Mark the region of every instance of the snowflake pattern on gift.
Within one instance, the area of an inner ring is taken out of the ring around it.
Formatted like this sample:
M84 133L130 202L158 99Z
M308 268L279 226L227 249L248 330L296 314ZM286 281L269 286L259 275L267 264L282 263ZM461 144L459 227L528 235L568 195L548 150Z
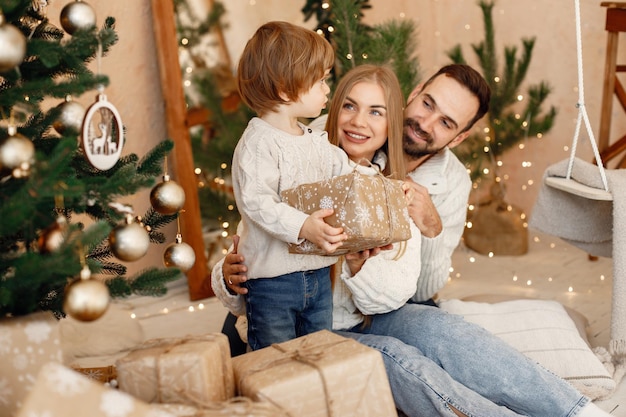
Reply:
M91 379L96 381L100 381L104 378L104 374L101 370L97 369L89 369L81 371L81 373Z
M78 373L63 367L50 368L49 372L46 376L46 384L49 390L64 397L75 397L88 391L92 382Z
M29 364L29 359L27 355L22 353L16 353L13 358L12 362L14 370L24 370L28 368Z
M7 379L3 378L1 379L0 380L0 404L7 405L9 405L14 395L14 392L12 387L10 383Z
M112 390L108 390L102 394L100 406L100 411L108 417L125 417L132 413L135 407L133 399L131 396L121 392Z
M10 332L7 326L7 328L0 326L0 355L5 355L10 353L13 343L11 330Z
M342 206L338 211L336 214L339 220L340 219L343 223L346 219L348 214L346 208L345 210L345 206Z
M333 200L330 196L325 196L320 199L319 209L331 209L334 207Z
M384 221L385 219L385 211L382 206L378 205L376 205L376 215L379 222Z
M313 251L319 248L313 243L307 240L306 240L301 243L302 244L297 245L293 245L299 248L298 249L304 253L312 252Z
M361 224L366 227L370 227L372 224L372 218L371 218L369 209L366 207L360 205L355 208L355 220L356 222Z
M24 329L28 341L36 344L40 344L49 340L52 332L52 327L48 323L41 321L34 321L26 325Z

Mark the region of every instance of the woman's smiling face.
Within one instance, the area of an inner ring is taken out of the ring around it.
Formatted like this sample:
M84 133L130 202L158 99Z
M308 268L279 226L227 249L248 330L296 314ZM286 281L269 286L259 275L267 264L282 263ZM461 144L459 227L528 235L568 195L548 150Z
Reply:
M338 137L340 145L348 155L352 161L359 163L363 158L372 161L376 151L386 143L388 129L387 110L383 89L376 83L364 81L355 84L352 88L341 106L338 118Z

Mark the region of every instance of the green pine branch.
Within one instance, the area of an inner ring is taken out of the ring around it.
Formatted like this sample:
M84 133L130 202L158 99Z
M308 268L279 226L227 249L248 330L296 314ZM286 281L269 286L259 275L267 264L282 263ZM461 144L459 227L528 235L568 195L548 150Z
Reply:
M528 87L524 106L521 110L518 98L529 68L535 43L535 38L522 39L522 47L521 54L516 46L505 46L503 67L499 69L495 48L495 32L492 15L495 1L480 0L478 4L483 14L485 37L483 41L471 45L487 82L492 92L489 111L486 120L489 131L488 135L476 133L453 150L465 162L474 180L479 178L485 167L490 167L490 176L496 178L498 167L494 162L505 152L524 139L533 137L540 133L547 133L552 127L558 111L552 105L545 113L543 107L552 87L545 81ZM461 45L456 45L447 52L448 57L455 63L467 63L462 51Z

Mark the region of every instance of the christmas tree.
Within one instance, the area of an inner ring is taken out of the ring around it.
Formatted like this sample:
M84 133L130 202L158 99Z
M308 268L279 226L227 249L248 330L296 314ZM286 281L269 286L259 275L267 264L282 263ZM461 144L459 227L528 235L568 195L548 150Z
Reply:
M180 268L151 268L131 277L125 276L127 269L120 261L134 261L144 255L150 243L165 243L165 236L157 230L178 217L178 203L174 197L174 207L166 207L169 200L159 195L166 178L163 172L164 160L174 144L168 140L162 142L141 159L136 154L121 155L124 143L124 130L119 113L103 94L110 81L105 75L93 73L88 67L89 63L104 56L117 41L113 17L107 17L100 29L96 28L96 15L86 2L72 2L63 8L60 19L63 30L53 25L46 16L46 3L29 0L0 0L0 207L0 316L16 316L42 310L53 311L58 317L67 313L78 319L89 321L98 318L106 309L110 298L138 294L156 296L166 293L165 284L181 276ZM157 178L163 174L164 182L153 188L153 207L140 217L118 201L121 197L132 195L141 189L154 186ZM97 92L95 103L86 110L70 99L90 91Z
M417 28L414 21L407 19L399 20L395 19L373 26L369 26L363 23L364 11L372 8L368 0L335 0L331 3L327 0L308 0L302 10L306 21L315 15L318 22L315 30L324 35L334 46L336 53L336 62L332 72L334 80L338 80L348 70L358 65L366 63L375 64L387 64L391 66L398 77L405 97L410 93L415 86L419 77L419 66L415 53L417 45L416 38Z
M499 171L502 155L522 140L533 137L539 137L551 129L557 112L553 106L544 115L542 107L552 88L545 82L529 86L525 104L519 109L524 96L518 91L524 81L529 67L536 38L522 39L523 49L519 58L517 46L504 47L504 67L499 71L495 48L495 34L492 13L495 1L482 0L478 3L483 13L485 40L471 46L477 57L484 76L491 89L490 109L486 116L486 127L483 134L474 134L452 150L464 161L474 181L474 189L487 192L479 196L478 204L468 212L468 220L464 235L465 245L481 254L510 255L521 255L528 251L528 233L525 213L505 200L506 190ZM457 45L447 53L454 63L466 63L461 47Z

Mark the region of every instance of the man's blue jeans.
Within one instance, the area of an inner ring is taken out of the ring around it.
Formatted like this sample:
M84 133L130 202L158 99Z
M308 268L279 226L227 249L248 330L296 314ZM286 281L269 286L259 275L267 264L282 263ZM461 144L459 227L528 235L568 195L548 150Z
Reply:
M322 269L291 273L277 277L252 279L244 283L249 293L245 296L248 325L248 343L253 351L262 348L321 330L331 330L332 322L332 293L330 277L330 266Z
M532 361L484 329L435 307L416 304L407 304L397 310L389 313L372 316L371 325L365 328L360 326L338 333L346 337L350 337L381 352L397 407L409 416L456 416L448 406L453 407L470 417L497 417L520 416L547 417L572 417L590 400L583 396L568 383Z

